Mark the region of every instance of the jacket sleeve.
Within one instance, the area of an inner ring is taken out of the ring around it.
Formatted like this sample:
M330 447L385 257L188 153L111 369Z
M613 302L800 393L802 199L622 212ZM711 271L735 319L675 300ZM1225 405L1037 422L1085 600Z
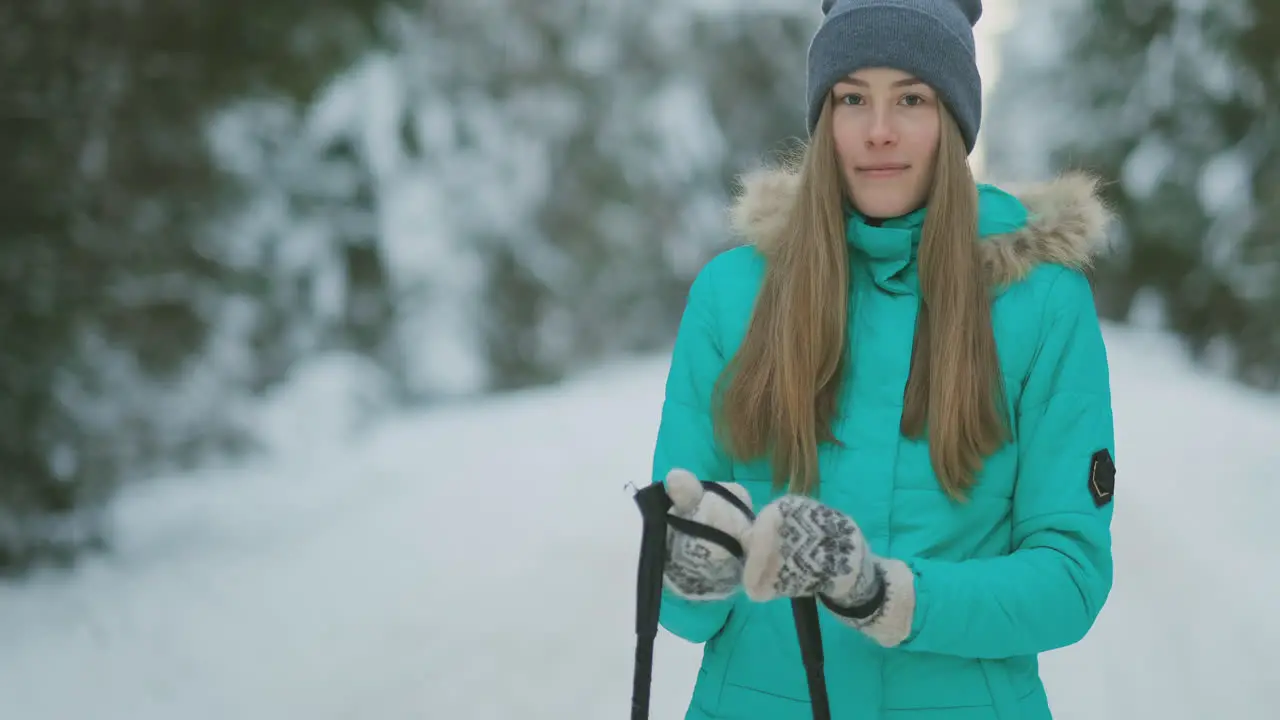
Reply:
M699 273L691 286L672 352L652 466L652 482L663 482L669 470L679 467L689 470L700 479L721 482L732 482L730 461L714 439L711 412L712 390L724 363L717 332L712 271L716 263L713 259ZM694 643L706 642L724 626L733 600L693 601L674 595L664 587L659 619L662 626L675 635Z
M1076 643L1088 632L1111 591L1113 572L1111 540L1114 440L1108 361L1090 287L1079 271L1063 271L1050 283L1037 350L1018 405L1019 468L1012 504L1013 553L1003 557L956 562L923 559L907 560L915 575L916 603L912 629L902 649L976 658L999 658L1044 652Z

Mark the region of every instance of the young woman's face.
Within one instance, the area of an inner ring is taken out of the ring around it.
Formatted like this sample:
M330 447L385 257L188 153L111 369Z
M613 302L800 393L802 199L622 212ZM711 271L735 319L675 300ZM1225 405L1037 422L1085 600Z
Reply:
M940 132L940 120L937 95L930 87L906 73L895 69L874 68L861 70L839 81L833 88L832 130L839 160L854 206L866 216L884 218L900 216L923 206L931 185Z

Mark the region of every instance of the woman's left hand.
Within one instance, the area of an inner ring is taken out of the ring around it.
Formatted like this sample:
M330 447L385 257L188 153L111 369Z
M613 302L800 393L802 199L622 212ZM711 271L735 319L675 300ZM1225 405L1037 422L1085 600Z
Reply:
M795 598L822 594L855 604L873 599L878 589L874 565L859 527L848 515L806 496L789 495L776 500L761 511L749 532L745 546L747 560L744 570L744 587L751 600L764 601L779 597Z
M881 558L871 553L859 526L846 514L806 496L787 495L763 508L744 540L746 561L743 573L744 590L753 601L765 601L780 597L794 598L816 596L845 623L867 634L885 646L900 644L910 632L915 605L913 573L902 561Z

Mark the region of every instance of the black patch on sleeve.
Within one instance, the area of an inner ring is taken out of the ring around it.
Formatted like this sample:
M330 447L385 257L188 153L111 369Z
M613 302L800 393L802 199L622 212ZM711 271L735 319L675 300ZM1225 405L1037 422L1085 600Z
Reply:
M1097 507L1102 507L1111 502L1115 488L1116 467L1109 451L1105 448L1097 451L1092 455L1088 478L1089 491Z

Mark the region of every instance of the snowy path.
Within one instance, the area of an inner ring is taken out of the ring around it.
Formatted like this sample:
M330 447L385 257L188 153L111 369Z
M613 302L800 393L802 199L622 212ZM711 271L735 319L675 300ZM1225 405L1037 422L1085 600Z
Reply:
M123 547L119 559L89 564L73 576L0 588L0 717L15 720L329 720L348 719L589 720L620 716L628 703L633 645L631 618L638 519L623 484L646 479L663 378L662 362L640 362L568 386L400 420L350 448L327 444L317 456L150 489L122 506ZM1193 375L1168 356L1161 340L1110 331L1119 429L1116 589L1094 632L1080 645L1044 657L1044 670L1057 717L1065 719L1204 718L1219 710L1235 720L1274 718L1280 705L1280 620L1271 612L1280 586L1280 533L1270 520L1280 500L1274 469L1280 466L1280 405ZM655 662L655 720L681 717L699 650L663 635Z

